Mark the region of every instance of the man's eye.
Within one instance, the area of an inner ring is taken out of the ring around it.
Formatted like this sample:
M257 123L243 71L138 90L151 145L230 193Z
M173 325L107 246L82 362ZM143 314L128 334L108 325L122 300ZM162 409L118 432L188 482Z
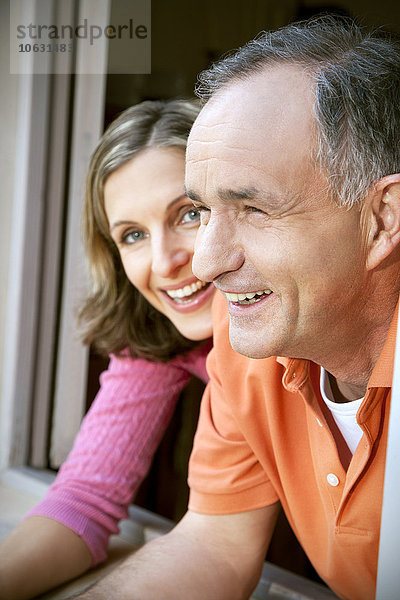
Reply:
M200 214L210 212L210 209L207 207L203 205L197 205L196 207L195 205L195 210Z
M253 206L245 206L245 208L246 212L253 213L258 213L265 214L262 210L257 208Z
M198 222L200 217L200 213L198 209L196 208L192 208L183 214L182 221L184 223L189 223Z
M132 244L136 243L140 241L145 238L145 233L141 231L129 231L122 236L121 241L124 244Z

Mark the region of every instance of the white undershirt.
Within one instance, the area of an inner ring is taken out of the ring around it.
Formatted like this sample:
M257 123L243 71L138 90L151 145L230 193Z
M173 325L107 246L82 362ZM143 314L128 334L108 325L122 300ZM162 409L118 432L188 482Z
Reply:
M352 454L353 454L361 438L363 433L361 428L356 421L356 414L364 398L345 403L338 403L333 401L333 394L327 373L321 366L320 383L320 388L322 397L330 411L336 423Z

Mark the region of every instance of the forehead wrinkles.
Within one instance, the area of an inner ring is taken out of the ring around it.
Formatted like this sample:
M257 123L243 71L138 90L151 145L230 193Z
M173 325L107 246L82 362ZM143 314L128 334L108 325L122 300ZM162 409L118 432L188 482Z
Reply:
M250 161L250 156L254 151L254 147L238 136L244 131L228 120L224 119L217 122L196 122L189 137L186 159L187 166L186 173L186 184L192 191L209 189L218 184L218 180L221 174L221 169L225 164L228 173L233 163L234 165L239 160L244 168L243 159L247 154Z
M243 147L228 146L219 141L208 144L204 142L199 142L199 152L195 151L192 157L187 159L186 182L186 188L190 195L209 193L216 193L222 199L223 194L220 190L230 189L232 193L229 198L231 202L234 192L240 195L240 191L248 196L255 188L252 182L258 179L254 176L258 170L261 176L265 175L262 168L257 168L252 162L249 150L245 161L243 155ZM207 152L201 152L203 148L207 148ZM217 148L222 149L219 153Z
M298 164L290 162L290 157L284 153L280 154L284 160L272 168L268 163L269 153L265 151L261 140L248 140L246 144L241 137L239 144L225 135L222 123L216 125L198 125L198 135L193 136L188 147L186 177L186 186L189 191L197 192L222 188L241 189L252 187L268 192L267 188L263 189L263 184L270 186L276 191L276 187L280 183L289 188L292 182L290 175L298 174ZM311 159L301 164L302 170L300 175L304 175L314 169ZM219 131L221 135L212 139L208 136L209 130ZM242 133L242 129L237 127L233 130Z
M206 163L211 166L215 162L231 164L239 160L242 167L250 168L256 170L256 162L253 158L258 152L257 144L251 139L246 139L243 128L233 126L228 122L212 124L196 124L189 139L186 158L187 168L187 174L191 173L191 167L198 165L200 166Z
M207 146L209 146L212 153L220 147L223 149L232 150L250 151L254 150L254 144L244 138L244 128L235 126L230 121L220 122L216 123L195 123L189 138L187 153L187 161L194 160L193 155L207 151Z

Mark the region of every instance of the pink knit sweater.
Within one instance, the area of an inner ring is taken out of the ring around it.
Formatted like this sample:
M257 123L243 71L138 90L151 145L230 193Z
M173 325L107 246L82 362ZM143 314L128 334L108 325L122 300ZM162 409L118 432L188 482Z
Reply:
M209 380L204 366L211 342L191 352L188 356L176 358L165 364L149 362L143 359L117 358L112 355L108 369L100 376L101 387L89 411L83 421L72 450L61 468L55 481L49 489L44 499L25 516L39 515L54 519L77 533L87 544L91 552L94 565L105 559L109 535L118 532L118 522L128 516L128 507L140 483L148 471L153 456L173 412L180 392L193 374L205 381Z

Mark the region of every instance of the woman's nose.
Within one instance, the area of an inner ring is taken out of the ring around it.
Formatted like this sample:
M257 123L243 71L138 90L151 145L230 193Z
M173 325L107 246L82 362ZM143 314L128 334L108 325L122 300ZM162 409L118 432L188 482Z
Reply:
M182 239L175 235L168 236L164 235L152 240L152 271L157 275L164 278L172 277L183 266L190 262L192 257L193 249L187 248Z

